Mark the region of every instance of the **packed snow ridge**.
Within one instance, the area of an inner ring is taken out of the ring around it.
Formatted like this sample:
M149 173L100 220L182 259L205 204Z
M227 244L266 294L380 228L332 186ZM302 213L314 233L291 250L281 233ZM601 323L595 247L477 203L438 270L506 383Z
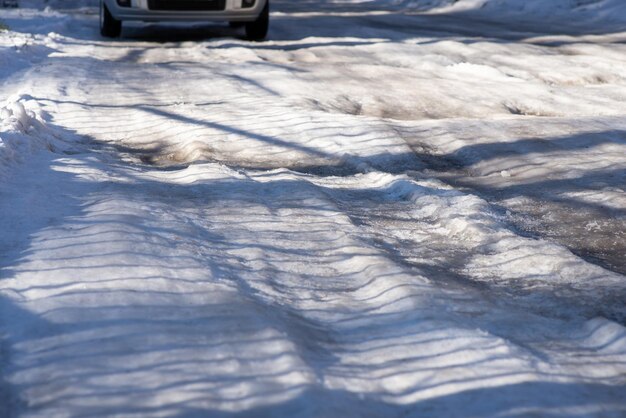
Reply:
M228 25L126 24L121 39L107 40L98 35L97 1L21 0L19 8L0 9L0 21L9 28L0 32L0 416L249 417L623 417L626 413L626 137L626 13L618 0L552 0L273 1L269 41L251 44Z
M5 172L14 162L24 162L25 158L37 150L43 148L51 149L53 145L50 140L50 133L45 131L45 126L43 121L44 113L35 101L31 100L24 100L18 98L13 100L9 99L3 106L0 106L0 173Z

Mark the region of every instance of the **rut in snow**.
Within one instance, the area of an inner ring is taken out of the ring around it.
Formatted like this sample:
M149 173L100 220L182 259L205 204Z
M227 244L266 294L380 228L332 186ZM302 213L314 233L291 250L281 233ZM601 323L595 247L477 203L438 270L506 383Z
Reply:
M172 28L173 37L166 37L159 26L137 25L115 43L95 38L96 15L22 10L8 15L11 47L0 51L16 63L2 88L24 107L32 128L19 128L13 111L3 113L0 135L15 151L0 185L0 325L2 329L2 395L9 414L23 416L78 415L205 416L459 416L498 416L515 414L588 415L623 414L626 369L625 290L620 261L623 201L624 123L623 51L620 34L548 33L532 25L513 32L504 25L450 15L435 16L371 12L370 5L321 4L315 14L296 4L279 4L272 41L251 45L236 38L230 29ZM566 220L552 209L569 203L577 211Z

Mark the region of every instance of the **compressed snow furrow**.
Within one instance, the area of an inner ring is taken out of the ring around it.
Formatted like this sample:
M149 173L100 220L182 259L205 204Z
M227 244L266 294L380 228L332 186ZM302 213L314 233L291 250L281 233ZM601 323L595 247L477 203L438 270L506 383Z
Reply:
M281 229L272 228L267 230L265 226L275 224L270 220L275 216L271 214L280 205L283 198L289 196L286 202L290 207L296 202L302 202L298 197L298 193L304 193L310 197L312 191L303 190L303 185L292 179L291 175L279 173L278 177L285 177L291 181L292 186L273 196L270 207L272 210L265 212L251 208L257 215L252 222L249 221L240 226L240 222L233 224L238 225L234 230L229 227L226 231L213 225L212 232L226 235L223 242L230 246L239 247L240 241L242 250L235 253L240 257L247 258L251 256L255 263L250 266L260 273L254 273L247 281L256 291L255 299L264 302L275 300L281 300L282 310L302 316L317 326L325 328L333 335L336 342L330 345L324 344L329 349L338 344L344 350L349 350L352 345L351 331L368 324L370 336L374 336L384 328L378 328L397 315L422 318L422 322L433 315L432 298L429 303L427 311L418 308L419 302L425 295L424 291L428 291L423 284L416 286L414 279L409 276L403 277L402 268L395 273L389 270L388 261L380 260L381 266L388 273L383 275L375 268L369 267L378 264L374 260L379 257L368 248L356 243L349 243L348 238L344 235L342 249L336 250L332 253L332 259L336 259L343 251L347 251L350 256L349 260L344 261L340 259L333 262L339 274L345 275L356 268L360 276L353 276L358 281L350 286L349 290L338 305L344 308L336 310L329 310L328 302L323 303L324 309L316 307L316 300L323 300L317 294L330 291L322 283L315 281L310 284L318 283L305 292L299 282L296 289L298 297L290 296L289 288L294 285L293 274L301 275L303 271L294 271L289 265L293 263L303 263L308 266L307 276L312 274L311 265L305 261L315 247L301 253L302 260L282 260L283 256L278 250L276 239L286 239L282 235ZM406 395L386 397L387 401L403 402L446 392L446 384L452 385L449 390L458 383L456 379L449 381L436 380L438 390L434 392L424 391L424 378L431 376L432 366L423 370L424 377L416 381L415 386L404 379L400 382L394 383L402 373L394 365L393 361L380 370L382 386L384 392L408 391ZM359 388L367 391L369 386L361 378L351 377L339 366L334 366L323 379L334 387ZM357 373L357 375L373 373L369 357L365 356L363 365L351 368L350 375ZM307 206L312 205L316 210L323 209L328 212L334 207L327 202L309 198L305 202ZM504 367L496 353L491 354L487 351L482 358L498 370ZM465 367L459 364L460 369L455 369L454 365L458 356L448 359L442 357L442 367L447 367L457 375ZM369 320L364 320L363 316L365 312L383 314L388 317L384 322L374 323ZM351 228L351 222L346 218L333 216L337 226L333 229L342 229ZM490 380L495 383L502 382L504 377L497 373L492 376L474 382L474 384L486 385ZM251 252L242 248L249 248L251 243L247 241L248 234L256 231L255 245L259 248L260 252ZM220 211L214 209L210 212L219 216L224 216L225 225L233 225L229 220L233 215L226 215L233 212L228 210ZM313 235L305 235L301 238L308 248L313 243L317 242L317 232L312 232ZM341 288L337 286L341 283L349 283L334 277L332 281L332 290L334 295L342 294ZM232 189L234 194L245 193L247 197L257 187L249 185L240 190ZM420 293L413 293L396 287L404 281L408 286L420 289ZM519 374L521 381L532 380L532 368ZM310 209L298 214L298 218L316 216ZM263 282L264 271L271 272L272 281L267 284ZM318 362L324 362L313 355L312 363L319 370ZM263 183L271 183L276 180L263 175L262 179ZM419 395L407 395L412 392L414 387L420 387ZM524 363L513 362L509 367L518 368ZM460 347L466 347L468 343L463 339L459 339ZM289 222L283 213L280 223L284 224ZM505 382L515 382L508 373ZM351 356L349 361L359 363L358 358ZM373 298L363 300L361 295L373 296ZM297 249L300 242L292 239L293 243ZM358 285L355 289L354 284L365 281L364 285ZM294 252L294 245L290 245L290 252ZM308 345L313 342L308 335L309 342L303 344ZM191 184L198 185L200 178ZM327 229L322 229L322 234L327 234ZM329 242L327 238L318 242ZM476 357L467 358L476 361ZM402 370L406 370L406 361ZM284 228L290 229L287 223ZM340 330L339 334L333 329ZM317 225L317 221L310 224ZM300 227L300 234L304 232ZM242 279L246 279L245 272ZM415 376L416 371L410 373ZM362 266L367 266L363 271ZM252 202L257 201L253 197ZM361 254L355 257L355 253ZM364 301L368 304L363 306ZM279 288L280 292L276 294Z
M626 201L621 185L623 176L624 150L623 120L617 118L583 119L562 118L526 121L520 120L505 120L486 122L448 121L413 124L398 128L398 132L416 151L427 155L426 163L433 167L433 174L456 186L467 187L505 209L505 215L519 230L556 240L578 254L600 261L601 265L617 272L622 272L624 248L620 239L626 227L621 209Z
M185 104L168 107L145 105L133 108L126 106L120 108L85 104L81 106L68 101L48 102L55 104L57 116L68 129L72 129L85 136L131 146L135 147L145 160L162 164L188 162L196 160L220 160L247 165L264 165L277 166L276 158L293 160L296 166L300 160L309 160L312 166L334 166L339 164L351 154L368 154L393 159L396 153L404 165L417 163L401 140L393 149L389 145L389 140L394 139L395 134L383 125L373 123L369 130L353 127L346 131L345 118L339 117L333 124L322 118L316 118L307 113L296 114L287 107L268 102L264 105L259 105L259 99L252 103L229 97L227 104L218 102L205 106ZM176 97L159 97L156 103L172 102ZM105 91L97 96L103 99L116 96ZM155 99L138 97L136 102L145 103ZM117 121L115 130L111 130L112 121ZM95 107L98 111L97 116L90 110ZM341 137L337 136L337 130L343 130ZM265 150L263 154L256 151L260 147Z
M82 205L81 214L68 218L64 229L49 228L31 239L32 256L22 260L21 265L3 285L5 294L21 295L11 302L12 312L4 303L5 315L14 316L23 310L54 326L39 337L56 344L54 348L43 353L30 353L40 339L20 339L38 324L26 318L23 329L9 331L15 346L12 381L28 388L21 395L32 400L32 408L54 400L60 411L72 408L88 415L95 400L101 411L115 412L118 405L131 399L137 407L148 406L156 400L181 399L196 401L192 394L195 389L213 394L197 401L214 403L225 409L245 407L262 399L277 402L297 394L300 386L311 381L311 375L290 342L283 340L285 333L257 316L265 309L245 301L246 297L218 276L213 279L205 268L209 249L200 241L190 246L183 245L203 230L189 228L190 237L186 237L184 224L178 227L159 228L158 210L145 219L145 204L133 193L119 191L112 195L105 188L95 192L105 198L96 200L93 192L88 205ZM220 374L231 375L242 370L240 382L220 382ZM74 335L91 335L90 341L74 345ZM127 221L131 216L141 216L143 221L133 225ZM117 384L121 375L127 380L122 392ZM98 338L100 327L106 327L108 336ZM188 387L190 394L181 396L180 387ZM207 367L216 380L205 379ZM223 317L220 322L206 321L207 315L212 318ZM260 383L253 385L247 379L252 376ZM225 347L219 342L223 337L230 341ZM73 166L83 165L85 161L73 160ZM258 343L249 342L257 334ZM250 320L259 325L249 327ZM172 256L163 257L164 250ZM222 353L232 353L230 359ZM186 221L182 215L177 222ZM43 281L46 287L36 286ZM279 391L270 390L273 384Z
M352 180L352 186L360 189L362 194L370 199L367 205L361 208L347 202L342 205L355 218L363 220L374 238L387 242L413 263L420 259L419 265L430 265L433 261L432 255L424 250L423 246L427 241L429 246L437 248L433 242L454 240L457 250L465 254L462 264L445 266L463 274L467 281L485 282L513 291L519 299L524 300L523 289L552 289L559 293L559 297L577 299L585 315L594 314L594 309L617 318L622 318L625 313L619 301L624 291L620 275L604 270L577 257L563 247L544 241L523 238L515 234L489 206L486 202L474 196L461 194L440 183L428 181L422 183L405 178L375 173L369 173L357 183L358 177ZM362 214L360 210L371 211L371 206L374 202L384 206L385 222L376 222L376 213ZM417 244L422 255L413 254L409 242ZM345 178L339 190L345 190L349 183ZM342 199L342 194L332 194L337 199ZM546 310L543 306L537 305L538 310ZM369 188L362 188L362 184L368 184ZM452 261L444 258L446 264ZM531 300L536 296L528 295Z
M561 260L566 259L570 259L569 263L574 263L579 266L582 264L583 266L587 263L582 262L581 260L577 259L567 252L563 252L561 256ZM355 318L351 319L350 318L348 322L342 321L341 320L342 326L342 334L345 337L343 338L338 341L342 341L347 336L351 335L346 331L351 328L346 328L346 326L350 327L353 322ZM423 294L424 290L423 287L419 287L414 285L409 285L408 283L404 286L410 291L409 289L413 288L418 290L418 293L413 294L415 298L418 294L424 295ZM519 381L527 381L527 379L533 380L531 371L526 373L521 373L520 376L521 380ZM387 295L388 291L384 290L376 296L376 298L383 297L387 298L388 297L393 297L392 293L388 294ZM385 193L385 195L388 200L391 196L391 198L397 194L397 193L393 188L395 187L391 185L390 189L392 190L394 191ZM541 322L540 320L536 322L529 324L527 322L526 326L531 328L536 327L542 328ZM409 183L405 180L404 180L399 183L405 182L402 186L403 191L399 194L403 194L406 195L407 193L407 189L410 187L405 183ZM541 342L530 340L532 341L530 344L536 347L536 350L541 351L543 351L542 348L538 348L542 344ZM515 336L515 339L520 339L520 338L524 339L528 338L529 335L525 332L521 334L524 335L523 337L518 335ZM416 305L413 311L413 315L418 315L419 309L419 305ZM380 184L380 179L378 179L374 181L374 183L376 185L376 189L380 189L382 185L377 185L377 183ZM403 358L403 367L406 368L408 364L406 358ZM501 232L505 235L511 235L509 231L505 229L505 230ZM342 184L341 188L344 188L346 180L342 178L341 182ZM330 179L325 181L325 185L328 186L328 184L332 182ZM547 352L542 353L545 355L552 356L552 355L549 350L548 352ZM495 224L497 225L491 227L495 229L495 226L497 226L498 222L493 220L492 219L492 224L496 223ZM488 361L490 362L493 361L497 361L492 357L490 357ZM364 183L369 185L372 184L371 180ZM485 381L481 381L481 384L488 384L486 379ZM547 278L545 282L551 282L551 278ZM413 189L418 189L419 191L419 186L414 186ZM549 370L550 366L543 365L542 368L548 367ZM350 385L351 387L356 383L352 382L351 381ZM352 353L351 354L350 359L354 359L354 357ZM378 228L377 233L379 234L382 232ZM445 280L447 278L443 277L437 280L441 280L441 279ZM396 304L402 299L396 299ZM451 367L452 366L448 363L447 362L447 367ZM433 302L432 298L430 303L432 307ZM468 215L470 220L471 218L472 220L472 215ZM600 274L608 275L606 274L608 273L604 272ZM570 373L574 370L570 370L566 373ZM615 285L616 280L614 279L613 285ZM361 323L362 322L357 320L356 324L357 323ZM432 241L432 235L429 235L429 236ZM377 359L381 355L379 352ZM518 242L521 239L517 238L516 238ZM612 284L609 280L608 285ZM593 271L594 268L590 266L590 267ZM452 193L450 194L454 195L457 193ZM389 216L389 212L387 212L388 217ZM494 231L492 231L492 236L494 233ZM598 284L597 283L597 279L595 284L594 285ZM345 347L342 349L347 350ZM382 190L385 190L384 186ZM500 226L500 229L502 229L502 226ZM493 237L493 239L498 239L494 237ZM471 249L475 251L475 248ZM422 322L425 319L421 319ZM471 323L471 320L467 321ZM574 373L578 375L578 372ZM369 297L367 301L371 300L369 299ZM553 373L552 371L548 373ZM620 355L623 356L623 353ZM497 381L497 379L493 381ZM406 208L403 209L406 210ZM541 264L540 261L539 264ZM597 267L596 270L598 270ZM389 286L389 284L386 285ZM565 323L564 326L566 326ZM373 329L372 332L374 332ZM346 344L345 341L344 344ZM370 175L371 176L374 174ZM390 183L393 184L395 183ZM381 276L384 277L386 276ZM396 375L398 374L393 374Z
M169 387L179 387L176 376L188 376L187 367L199 370L205 365L213 368L211 374L219 379L221 369L216 367L210 356L198 355L196 350L189 349L182 351L175 349L177 336L181 338L201 325L192 322L181 329L177 321L194 319L188 315L199 308L208 309L213 315L225 315L224 326L230 326L227 312L221 314L217 301L225 298L233 303L237 296L227 289L232 288L231 280L226 277L208 282L200 278L204 269L193 267L197 263L204 263L213 259L212 250L202 244L194 249L202 254L202 258L195 262L193 257L177 254L176 261L165 268L159 267L159 263L143 266L141 262L129 267L124 263L124 254L131 255L135 252L143 252L147 260L171 245L164 243L162 250L160 241L174 239L180 235L180 229L160 232L149 241L139 246L133 244L133 251L129 251L104 254L104 260L108 260L109 270L105 288L99 279L94 281L89 277L102 277L101 255L92 258L88 254L99 250L81 245L73 247L82 255L80 261L72 256L71 247L72 236L82 244L89 235L95 244L111 246L99 240L102 234L113 237L118 246L123 248L128 246L127 240L136 241L136 235L141 233L143 225L130 228L122 221L140 209L134 199L118 195L114 197L108 197L101 203L96 200L88 206L83 206L84 215L71 218L66 232L51 229L34 238L32 250L33 254L39 254L38 246L44 245L47 258L45 272L38 268L37 260L23 260L23 268L15 272L14 278L5 283L5 289L23 295L19 305L40 314L42 319L55 324L53 331L45 334L46 338L58 338L65 342L75 330L82 330L82 324L90 329L93 324L101 323L125 333L135 322L145 330L136 336L140 339L143 332L150 332L155 334L146 342L139 344L129 352L125 349L118 352L114 338L119 334L115 334L105 341L98 341L98 346L80 345L81 355L68 355L69 346L64 343L50 353L36 356L38 366L35 370L28 366L30 348L37 340L19 342L19 335L28 332L28 325L17 334L12 334L17 351L14 360L15 367L12 381L28 387L23 394L26 398L35 397L42 403L56 398L63 408L71 407L89 412L89 400L93 395L83 386L73 386L76 379L82 376L81 380L91 382L92 386L105 388L108 381L116 381L116 373L133 376L133 385L126 384L124 395L115 391L99 395L98 407L115 412L114 405L131 395L136 405L143 405L152 399L132 394L134 385L144 387L150 381L158 381L159 385L151 387L151 395L166 403ZM247 352L242 352L236 345L229 350L236 352L235 363L246 370L240 377L244 380L253 373L249 366L251 360L260 367L275 370L272 374L255 375L255 379L272 379L275 374L283 397L292 393L285 386L289 381L297 388L302 377L301 367L296 362L283 373L279 364L266 365L261 357L254 356L247 361ZM203 397L203 402L215 402L223 408L228 408L229 402L236 402L237 407L247 406L240 396L231 397L227 387L207 386L207 380L199 378L197 383L205 390L210 390L213 395ZM176 360L177 371L168 370L168 377L162 374L159 364L158 347L159 335L163 335L163 345L168 341L175 347L166 346L168 361L174 361L181 356L195 359L187 365ZM133 276L149 277L153 275L163 279L151 286L141 285L141 292L133 291ZM39 282L38 271L46 275L54 288L40 289L33 295L30 284ZM266 400L273 395L259 388L247 388L251 392L247 397L249 403L260 397ZM100 372L96 372L99 362L106 360L108 365L125 364L118 373L114 367L100 377ZM41 373L51 376L56 385L65 387L63 396L52 387L41 382ZM47 235L59 236L64 236L64 247L58 249L48 243ZM269 243L258 242L259 248L270 248L276 244L271 237L278 233L272 229L263 231L270 239ZM224 231L235 235L224 241L227 246L238 246L237 229L232 230L232 226ZM210 335L213 340L224 332L217 329L204 329L201 335ZM241 303L237 303L237 315L233 320L249 317ZM231 373L239 368L230 368L227 360L220 357L220 366ZM242 227L247 231L259 225L263 229L264 223L262 219ZM291 354L281 354L272 361L279 362L289 358ZM257 313L264 312L262 306L266 299L255 297L260 303ZM151 312L151 320L146 322L143 317L146 308ZM273 352L265 353L273 356L279 346L272 337ZM95 226L86 229L79 226L84 220ZM182 301L183 310L172 311L170 306L180 306ZM254 345L254 352L258 353L262 346L261 342ZM232 268L233 273L240 270L240 260ZM124 338L125 344L131 343L135 338L131 336ZM186 384L191 390L194 381L192 377ZM264 258L275 258L266 249ZM123 266L122 275L118 275L116 266ZM125 232L106 232L112 228L119 231L121 226ZM237 392L249 385L242 381ZM58 284L70 282L80 285L62 286ZM96 222L99 217L104 217L105 223ZM230 270L225 264L219 270L226 271ZM272 262L274 268L286 268ZM61 358L54 357L56 353L63 353ZM212 233L222 232L212 227ZM148 366L149 372L139 371ZM76 277L71 271L81 272ZM58 253L57 261L51 256ZM229 224L227 217L221 221ZM194 228L190 230L196 233L200 231ZM93 229L100 231L96 236ZM171 330L169 324L176 326ZM361 249L366 254L370 251ZM345 249L352 252L350 247ZM292 271L287 267L286 272Z
M376 387L384 392L415 391L428 398L429 392L424 390L424 379L438 368L431 366L420 372L416 370L405 371L411 363L403 354L385 350L380 353L367 353L361 357L352 352L354 345L361 346L363 338L354 339L353 334L358 335L365 326L368 331L368 338L374 338L380 333L385 334L389 322L397 323L400 318L418 320L424 326L432 321L440 305L433 300L433 289L424 282L420 283L396 268L390 269L389 260L374 261L380 256L360 244L356 244L360 255L356 257L352 255L349 260L334 262L340 275L353 276L348 272L358 268L357 282L339 280L341 276L332 278L333 303L329 307L329 300L316 309L316 305L324 300L314 294L329 292L323 282L306 280L305 289L298 280L297 299L285 292L294 284L292 277L277 274L280 266L271 261L274 257L271 252L253 253L256 261L254 268L272 271L273 284L267 286L259 282L259 275L250 283L262 293L271 293L264 298L284 300L285 308L297 312L330 331L335 343L324 343L325 349L338 350L349 353L344 366L336 364L325 373L324 382L337 389L369 391ZM459 338L459 351L467 352L467 359L458 364L458 355L449 358L441 357L441 369L452 367L456 376L468 364L464 361L477 361L471 354L470 343L464 338ZM520 368L525 363L513 361L508 367L497 356L481 347L483 360L501 372L503 367ZM381 359L381 355L401 360L403 373L392 359L374 371L371 358ZM404 402L417 397L385 395L385 399L394 402ZM263 236L272 233L268 231L256 234L258 243L265 248L270 246L263 244ZM380 383L373 387L369 381L372 374L379 377ZM404 373L411 374L413 381L404 379L395 383ZM350 284L347 292L341 290L340 283ZM305 277L311 276L312 265L303 260L309 267ZM486 377L473 384L485 384L491 377ZM377 321L367 317L366 313L370 316L374 314L382 318ZM437 386L445 385L444 378L436 381ZM342 309L328 309L338 302ZM343 228L350 227L351 222L342 221ZM351 245L344 248L352 253L356 250ZM520 375L531 376L532 372L528 369ZM494 383L503 377L498 374L494 374ZM435 346L419 348L438 351ZM422 369L422 363L418 357L416 366ZM364 280L364 284L355 288L354 285ZM295 190L285 190L290 197ZM407 334L406 342L411 341L411 334ZM429 395L445 392L441 389ZM381 270L376 269L376 264L380 264ZM341 251L334 250L335 257ZM460 370L454 370L455 362ZM274 205L279 204L276 200L272 200ZM388 340L392 347L394 340ZM455 385L454 379L448 384ZM302 301L294 306L294 301ZM312 240L304 236L307 242ZM418 380L420 374L425 375ZM303 189L302 184L297 190Z

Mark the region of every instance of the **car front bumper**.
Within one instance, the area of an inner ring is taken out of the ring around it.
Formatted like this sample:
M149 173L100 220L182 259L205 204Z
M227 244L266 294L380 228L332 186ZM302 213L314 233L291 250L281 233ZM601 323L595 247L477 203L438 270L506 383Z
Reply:
M241 8L241 0L225 0L225 8L222 10L192 10L188 11L172 10L150 10L148 7L148 0L131 0L131 7L123 7L118 5L117 0L103 0L106 4L112 16L117 20L158 21L185 21L189 22L208 21L242 21L240 22L254 21L260 14L267 0L256 0L254 6L250 8ZM174 2L177 0L170 0Z

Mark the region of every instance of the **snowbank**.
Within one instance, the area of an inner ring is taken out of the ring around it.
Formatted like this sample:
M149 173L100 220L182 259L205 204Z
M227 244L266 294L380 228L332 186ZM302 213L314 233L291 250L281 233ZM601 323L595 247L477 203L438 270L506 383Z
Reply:
M53 130L45 124L46 115L36 100L26 95L11 98L0 105L0 175L5 174L9 165L16 163L23 162L26 156L40 150L48 150L53 151L62 148L61 142L54 134Z

